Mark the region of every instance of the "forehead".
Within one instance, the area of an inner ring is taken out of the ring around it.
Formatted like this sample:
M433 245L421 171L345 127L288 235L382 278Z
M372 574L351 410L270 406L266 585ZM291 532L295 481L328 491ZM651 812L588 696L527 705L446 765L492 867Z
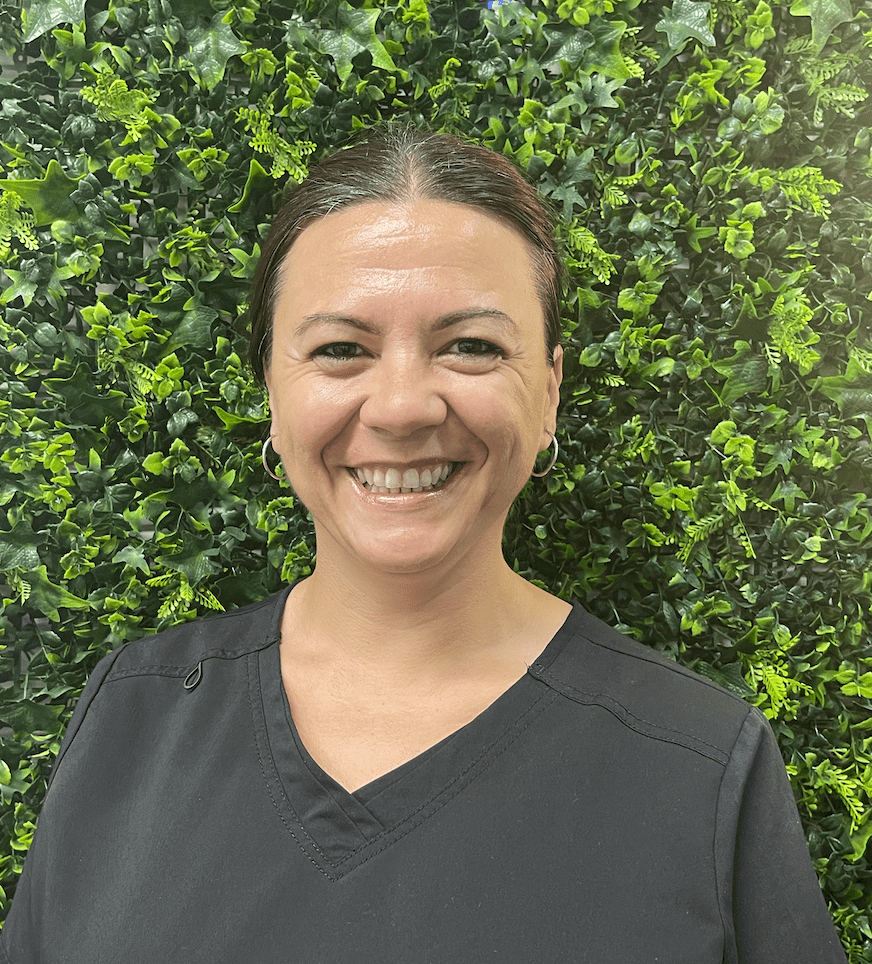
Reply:
M530 247L514 227L475 207L443 201L420 200L404 204L368 202L346 207L315 222L302 231L282 264L277 306L315 301L322 306L310 310L336 310L338 300L397 297L434 299L450 309L471 298L496 302L491 306L505 308L505 302L521 302L529 312L537 302Z

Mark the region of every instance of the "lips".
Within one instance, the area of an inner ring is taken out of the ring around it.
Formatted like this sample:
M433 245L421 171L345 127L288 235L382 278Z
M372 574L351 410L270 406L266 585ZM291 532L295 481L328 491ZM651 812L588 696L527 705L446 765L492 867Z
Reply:
M433 465L423 469L409 468L401 470L395 467L366 467L348 468L366 490L375 493L400 493L433 491L440 488L461 463L453 462Z

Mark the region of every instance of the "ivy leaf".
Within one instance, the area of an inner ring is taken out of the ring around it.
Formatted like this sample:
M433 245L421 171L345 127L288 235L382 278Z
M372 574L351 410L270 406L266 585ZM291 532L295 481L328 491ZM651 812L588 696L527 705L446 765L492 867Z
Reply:
M59 585L52 584L48 578L46 565L41 565L32 572L24 576L23 580L31 586L31 592L27 602L55 622L60 622L59 607L70 609L90 609L89 601L76 596Z
M619 22L609 22L604 19L599 19L590 25L590 29L595 39L595 43L589 54L592 69L596 70L613 79L625 80L632 75L620 50L620 42L626 28L626 24Z
M0 723L11 728L16 733L52 732L56 731L60 706L51 706L26 699L3 705Z
M29 520L23 519L17 522L11 531L0 532L0 570L22 569L28 571L35 570L40 564L40 558L36 547L41 539L31 526Z
M4 267L5 272L12 281L12 285L5 290L0 298L0 303L7 305L13 302L16 298L21 297L25 308L30 305L37 290L38 284L25 275L24 271L19 271Z
M78 179L69 177L58 162L52 159L48 163L45 176L40 179L0 179L0 186L19 195L32 210L34 215L35 226L49 224L56 220L75 220L79 215L78 209L70 197L78 185Z
M580 63L585 51L595 44L595 38L588 30L574 28L569 24L558 25L548 25L543 28L543 34L549 42L548 48L540 60L540 65L544 67L558 67L564 63L569 70L575 70Z
M128 545L116 553L112 560L117 563L120 562L132 568L138 569L146 575L151 575L151 570L145 558L143 550L133 545Z
M25 18L22 10L22 21L27 28L23 38L24 42L28 43L38 38L51 29L62 23L78 24L85 20L85 0L32 0Z
M658 62L658 69L660 69L682 50L692 38L708 46L715 45L715 39L708 25L708 19L710 7L709 2L695 2L695 0L675 0L672 8L656 25L655 29L666 34L669 53Z
M195 586L205 578L218 571L218 567L209 557L217 554L218 550L214 548L205 549L201 546L205 540L201 540L189 533L184 533L181 552L171 555L162 555L157 557L157 562L169 569L177 571L183 574L191 586ZM207 533L207 538L211 540L211 535Z
M845 418L872 414L872 375L866 372L855 358L850 358L844 375L819 378L815 386L816 390L836 402Z
M380 11L376 9L356 9L346 2L339 9L339 30L324 30L319 41L323 51L333 58L340 80L344 82L351 73L353 56L367 50L371 55L373 66L392 71L397 71L395 63L375 32L375 25Z
M726 375L727 379L720 394L720 400L724 406L730 406L739 398L750 393L762 393L766 390L768 366L765 360L754 352L749 343L744 341L736 341L736 353L730 358L714 363L713 367L722 375Z
M852 20L853 16L850 0L795 0L790 7L790 13L794 16L810 16L812 24L812 47L810 53L815 56L821 52L835 28L841 24Z
M228 60L233 56L242 53L246 48L233 32L229 24L222 19L227 15L220 12L213 17L210 26L196 28L189 33L190 47L188 57L196 72L192 74L193 78L211 92L224 76Z
M218 311L202 305L185 312L181 321L172 336L162 348L162 357L167 355L181 347L204 349L212 345L212 338L211 329L212 323L218 316Z

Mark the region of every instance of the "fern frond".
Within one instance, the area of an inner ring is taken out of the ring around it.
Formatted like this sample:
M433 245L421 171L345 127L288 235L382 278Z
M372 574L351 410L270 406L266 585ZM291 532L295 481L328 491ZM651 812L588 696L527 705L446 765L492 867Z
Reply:
M569 228L567 235L567 242L570 249L570 259L571 266L580 268L591 273L602 283L607 283L611 275L617 272L614 263L618 256L607 252L602 249L593 233L588 229L580 225L574 225Z
M6 261L11 253L11 247L9 243L14 235L28 250L36 250L38 246L37 238L34 232L34 218L31 213L20 210L23 200L13 189L0 188L0 261Z
M699 542L706 540L723 525L725 517L722 513L710 513L698 522L690 524L686 531L684 539L678 551L677 556L680 561L687 565L694 548Z
M131 90L122 78L117 77L111 69L102 69L98 75L96 85L89 85L82 88L81 95L83 99L95 105L98 118L107 122L114 121L122 123L125 127L131 141L139 140L150 125L150 118L147 109L154 103L155 95L139 89Z

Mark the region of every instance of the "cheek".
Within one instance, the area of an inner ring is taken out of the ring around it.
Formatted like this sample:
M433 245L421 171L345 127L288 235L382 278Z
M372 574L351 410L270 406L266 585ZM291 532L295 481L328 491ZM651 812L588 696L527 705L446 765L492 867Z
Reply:
M294 384L286 383L271 393L271 413L273 421L273 431L277 436L277 449L285 458L319 460L323 449L337 438L353 416L355 409L354 399L346 392L337 391L335 385L318 385L315 380L301 379Z

